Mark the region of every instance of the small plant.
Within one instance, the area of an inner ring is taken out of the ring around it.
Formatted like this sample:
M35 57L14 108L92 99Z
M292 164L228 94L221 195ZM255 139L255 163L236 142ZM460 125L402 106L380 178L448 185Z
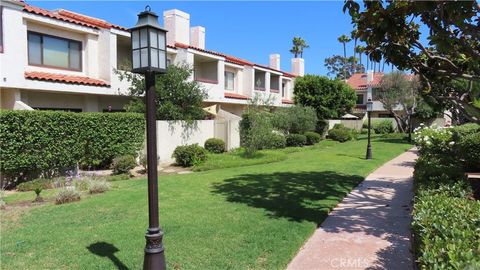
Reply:
M307 140L306 136L305 135L297 134L290 134L286 136L286 140L287 146L294 147L301 147L305 145Z
M110 185L105 179L97 180L92 179L88 181L88 191L90 194L94 194L103 193L109 190L111 186Z
M372 126L372 127L376 134L384 134L393 133L394 131L394 129L392 121L385 119L386 120L375 121Z
M43 190L43 186L39 183L36 183L38 184L34 187L33 191L35 192L36 196L34 202L43 202L43 198L40 195Z
M134 157L130 155L124 155L126 156L121 156L114 159L113 160L112 164L113 174L117 175L118 174L123 174L127 173L129 174L132 169L136 167L136 162Z
M55 200L55 204L63 204L81 200L80 192L74 187L76 186L68 186L61 189L60 190L56 196Z
M306 145L313 145L321 141L321 135L315 132L305 132L306 140Z
M264 149L281 149L286 147L286 140L285 136L280 134L272 133L270 137L266 142Z
M190 145L178 146L173 152L172 156L175 160L177 165L184 167L189 167L203 163L207 159L206 150L202 147L197 144L192 144Z
M54 182L58 180L56 178L52 179L43 178L39 178L31 181L25 182L24 182L16 186L17 191L23 191L21 192L28 191L33 191L37 188L40 187L43 189L50 189L55 187Z
M146 151L142 151L139 156L139 162L145 172L147 171L148 162L147 158Z
M204 145L204 148L208 151L212 153L223 153L225 150L225 144L223 140L216 138L210 138L208 139L207 139Z

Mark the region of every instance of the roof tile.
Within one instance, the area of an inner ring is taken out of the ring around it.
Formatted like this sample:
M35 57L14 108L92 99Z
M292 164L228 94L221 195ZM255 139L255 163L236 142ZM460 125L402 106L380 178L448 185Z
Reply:
M64 83L73 84L87 85L103 87L110 87L110 84L102 80L94 79L89 77L69 75L61 74L57 74L42 72L25 72L25 78L28 79L33 80L48 81Z
M248 97L240 94L234 93L225 92L224 95L225 98L240 99L244 100L248 100Z

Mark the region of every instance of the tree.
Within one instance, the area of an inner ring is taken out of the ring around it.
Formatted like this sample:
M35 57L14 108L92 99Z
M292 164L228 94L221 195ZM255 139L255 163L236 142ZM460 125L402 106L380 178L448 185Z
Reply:
M365 51L365 47L360 45L357 45L355 48L355 52L358 53L359 57L359 64L362 65L362 55Z
M349 78L355 73L361 73L365 72L364 65L360 64L355 65L356 60L353 56L346 59L339 55L335 55L325 59L325 67L327 67L328 73L329 76L333 76L337 79L344 80Z
M294 37L292 41L293 42L293 46L290 52L295 55L294 56L296 59L299 55L301 59L302 57L303 59L303 52L305 48L309 48L309 46L306 42L305 40L300 37Z
M309 106L315 109L318 119L329 119L338 118L352 110L356 103L356 95L354 90L344 82L339 80L332 80L326 77L314 75L306 75L303 77L298 77L295 82L294 91L294 100L297 105Z
M411 135L411 122L412 116L415 112L419 98L419 90L420 86L417 77L411 77L402 72L399 71L384 75L380 84L380 89L376 93L375 99L381 102L384 108L393 115L397 123L398 129L402 132L407 132Z
M343 44L344 60L344 78L347 78L346 71L347 62L346 47L346 43L350 42L351 40L351 38L345 35L341 35L337 40L341 43Z
M157 120L183 120L189 122L196 120L203 120L205 116L203 108L203 101L207 96L206 92L197 82L190 79L193 71L188 65L170 65L166 74L156 77L156 92L157 96L156 101L157 111L156 116ZM132 98L131 102L126 105L126 110L130 112L145 112L145 105L144 101L145 91L144 77L126 71L116 70L116 74L119 76L120 80L125 80L131 83L128 95Z
M354 68L355 70L355 66L358 60L356 57L357 52L356 48L357 49L358 34L358 30L357 29L353 29L351 32L351 39L355 40L354 41L353 54L354 59L356 60L354 64Z
M438 99L442 99L453 104L458 111L471 121L480 122L480 107L474 102L480 97L473 90L473 81L480 81L480 33L479 29L480 15L480 6L477 1L365 1L362 10L360 4L352 0L346 0L343 11L348 11L358 31L359 40L366 42L366 53L374 60L379 61L381 57L401 70L411 70L419 75L426 92ZM434 85L445 85L460 79L467 80L469 85L466 91L459 92L450 87L446 87L434 89ZM426 38L428 44L422 43L420 37L422 33ZM421 25L426 27L428 31L420 32Z

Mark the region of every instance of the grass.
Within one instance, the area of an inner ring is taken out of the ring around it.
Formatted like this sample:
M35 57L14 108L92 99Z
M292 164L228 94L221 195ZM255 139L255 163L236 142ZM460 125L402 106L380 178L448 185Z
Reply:
M165 233L164 242L166 248L167 268L172 269L283 269L301 246L336 204L372 170L411 147L400 140L375 138L373 142L374 160L368 161L364 160L366 141L362 140L327 146L321 145L304 149L287 149L285 159L272 163L199 172L190 174L166 176L159 179L160 219ZM1 242L0 246L2 269L142 269L144 236L147 225L147 183L145 179L114 182L116 187L107 193L87 197L76 203L61 205L48 204L24 209L1 211Z

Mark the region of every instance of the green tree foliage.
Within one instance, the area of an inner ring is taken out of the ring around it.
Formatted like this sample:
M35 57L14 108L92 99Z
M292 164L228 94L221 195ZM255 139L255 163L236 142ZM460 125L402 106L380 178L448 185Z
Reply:
M305 48L309 48L309 46L303 38L299 37L294 37L292 41L293 45L292 49L290 51L294 56L296 59L299 55L301 59L302 57L303 59L303 52Z
M306 132L315 130L317 119L316 113L314 109L310 107L296 106L290 106L292 107L278 109L272 116L272 123L274 128L279 131L283 132L284 134L295 133L302 134Z
M186 121L203 120L205 116L203 108L203 101L207 96L206 92L199 83L190 79L193 71L187 64L181 65L170 65L166 74L157 76L156 81L156 90L157 98L156 102L157 108L156 120L182 120ZM145 112L144 97L145 92L144 77L124 71L117 70L116 72L120 79L130 82L132 85L129 89L129 94L132 98L132 101L126 105L126 110L130 112L137 112L141 113Z
M357 65L357 59L353 57L349 57L346 59L339 55L334 55L331 57L326 58L324 66L327 68L329 76L333 76L334 78L342 80L350 78L354 73L361 73L365 72L365 67L361 63Z
M479 93L473 91L473 81L480 81L480 37L479 33L480 11L480 6L477 1L364 1L363 8L356 2L352 0L347 0L344 6L344 11L348 11L358 32L359 39L366 43L365 52L373 60L379 61L383 57L386 61L395 65L401 70L411 70L418 74L425 87L426 94L431 95L436 99L449 103L470 121L480 122L480 107L478 103ZM453 87L441 87L459 79L468 80L468 86L463 92ZM424 40L428 40L428 44L422 43L420 30L422 25L429 30L422 32Z
M314 75L305 75L307 76L297 78L294 87L294 97L296 105L308 106L314 108L317 114L318 119L327 119L338 118L352 109L356 103L356 95L354 90L344 82L339 80L332 80L326 77Z

